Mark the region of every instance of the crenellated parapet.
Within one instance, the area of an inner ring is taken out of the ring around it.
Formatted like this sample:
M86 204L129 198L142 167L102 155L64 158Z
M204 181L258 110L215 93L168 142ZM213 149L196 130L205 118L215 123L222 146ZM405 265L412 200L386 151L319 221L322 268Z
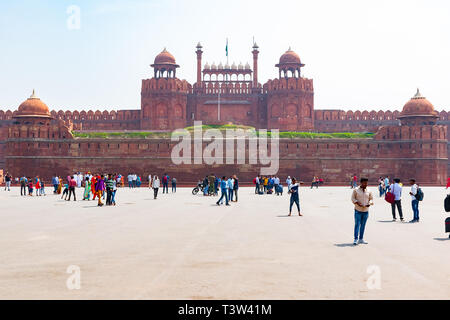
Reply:
M268 80L263 86L263 92L268 93L274 91L296 91L300 90L306 92L313 93L314 91L313 80L305 78L283 78L279 79Z
M192 92L192 86L185 80L181 80L177 78L154 78L142 80L142 86L141 95L143 98L147 97L152 94L157 93L162 94L171 92L172 93L177 93L188 94Z
M429 125L427 126L384 126L380 127L374 138L376 140L412 140L416 141L429 140L434 140L447 143L447 130L446 126L438 125Z

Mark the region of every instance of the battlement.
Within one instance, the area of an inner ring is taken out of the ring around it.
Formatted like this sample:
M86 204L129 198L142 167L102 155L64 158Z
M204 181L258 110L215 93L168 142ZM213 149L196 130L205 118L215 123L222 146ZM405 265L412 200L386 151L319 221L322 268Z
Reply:
M142 80L142 89L141 93L142 97L146 97L150 94L158 93L159 92L163 93L170 92L182 93L187 94L192 92L192 86L186 80L182 80L175 78L154 78Z
M314 89L313 84L313 79L301 78L283 78L279 79L268 80L263 87L263 92L266 93L273 91L294 90L300 90L313 93Z

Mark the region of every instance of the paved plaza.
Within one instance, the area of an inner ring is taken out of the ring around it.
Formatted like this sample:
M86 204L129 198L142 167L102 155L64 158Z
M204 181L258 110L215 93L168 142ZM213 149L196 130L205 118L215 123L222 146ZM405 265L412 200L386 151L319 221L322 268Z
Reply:
M92 201L67 202L51 194L44 197L20 197L18 187L9 192L0 190L0 299L450 299L450 240L444 230L443 201L447 191L443 188L424 188L425 198L421 206L421 222L417 224L393 222L389 205L378 197L374 186L375 205L371 210L365 238L369 245L353 246L353 207L350 201L351 189L342 187L325 187L315 190L304 187L299 191L303 217L287 217L289 196L255 195L252 188L240 188L239 201L228 207L215 205L216 197L193 196L188 188L179 189L176 194L161 195L153 201L152 191L147 188L135 189L119 189L116 197L117 207L99 207ZM69 266L78 266L80 270L81 289L69 290L66 285ZM408 188L403 191L403 204L406 221L413 219ZM81 199L82 189L76 195Z

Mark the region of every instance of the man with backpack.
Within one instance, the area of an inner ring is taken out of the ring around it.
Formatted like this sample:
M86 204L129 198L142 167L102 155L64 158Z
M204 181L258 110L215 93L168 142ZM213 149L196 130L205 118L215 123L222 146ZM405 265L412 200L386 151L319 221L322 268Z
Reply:
M410 221L410 223L414 223L419 222L420 218L419 217L419 201L422 201L423 197L423 193L416 183L415 179L410 179L411 190L410 193L412 200L412 208L414 216L413 215L413 220Z

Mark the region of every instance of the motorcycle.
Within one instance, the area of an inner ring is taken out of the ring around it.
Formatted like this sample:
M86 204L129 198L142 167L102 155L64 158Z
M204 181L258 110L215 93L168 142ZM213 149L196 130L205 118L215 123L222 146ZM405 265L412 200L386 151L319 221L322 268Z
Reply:
M203 183L199 182L197 186L193 188L192 193L194 195L198 195L196 194L200 191L203 192L204 188L204 187Z

